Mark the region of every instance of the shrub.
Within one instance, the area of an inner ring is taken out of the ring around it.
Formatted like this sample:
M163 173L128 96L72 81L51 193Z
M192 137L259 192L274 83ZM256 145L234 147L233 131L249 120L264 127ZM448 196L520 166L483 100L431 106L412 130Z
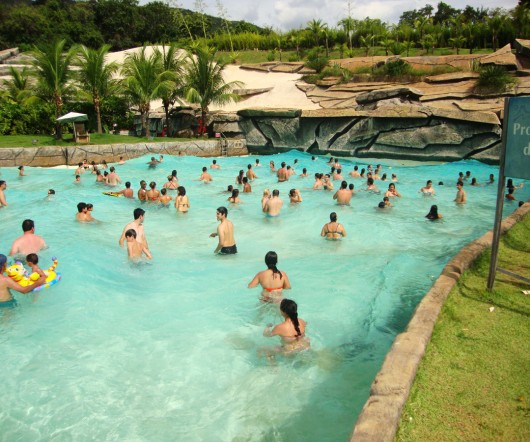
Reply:
M329 60L330 59L322 55L322 49L319 47L311 49L308 53L307 58L305 65L310 68L315 70L319 74L328 64Z
M275 61L276 56L276 52L275 50L271 50L267 55L267 61L271 62L274 61Z
M299 56L295 53L290 55L289 54L288 61L291 62L296 62L300 61L300 60Z
M412 69L410 64L401 59L397 59L399 60L387 62L381 69L381 74L395 77L407 75L411 73Z
M480 75L475 86L475 92L482 94L502 93L512 88L516 81L502 66L491 65L483 67L479 71Z

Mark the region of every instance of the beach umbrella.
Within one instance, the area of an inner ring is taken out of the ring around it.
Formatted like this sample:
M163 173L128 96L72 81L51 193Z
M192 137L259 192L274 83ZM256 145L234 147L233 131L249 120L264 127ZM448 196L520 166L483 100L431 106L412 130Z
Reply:
M83 114L74 112L70 112L58 118L57 117L57 121L61 123L74 123L74 139L76 139L76 133L75 122L81 122L88 121L88 117L87 114Z

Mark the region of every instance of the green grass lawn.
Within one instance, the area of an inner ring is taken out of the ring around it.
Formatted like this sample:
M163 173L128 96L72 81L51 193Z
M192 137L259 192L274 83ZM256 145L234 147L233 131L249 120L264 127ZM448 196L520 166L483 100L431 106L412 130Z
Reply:
M237 64L252 64L269 62L268 58L271 51L265 50L254 51L254 50L248 51L237 51ZM434 52L434 56L449 55L456 55L456 49L450 48L435 48ZM408 56L432 56L431 50L427 55L426 51L420 48L411 48ZM374 47L369 50L368 56L385 56L386 54L384 47ZM296 55L296 50L284 50L282 53L282 61L287 62L292 57ZM340 59L341 55L339 49L334 49L329 51L330 59L330 64L332 64L334 59ZM362 48L353 48L353 57L366 57L366 50ZM474 53L481 54L492 53L492 49L484 49L480 50L475 50ZM219 51L218 56L228 59L230 52L223 51ZM279 52L275 50L274 61L279 62L280 58ZM469 49L460 49L459 54L469 54ZM342 58L349 58L348 51L344 51ZM403 57L407 56L404 52L400 55ZM326 54L323 49L323 54ZM304 59L300 61L306 61Z
M63 140L59 141L50 135L10 135L0 136L0 148L21 147L58 146L69 146L86 145L73 142L72 134L65 134ZM187 138L163 138L159 137L151 139L131 136L106 134L90 134L90 144L96 145L117 144L127 143L132 144L151 142L184 141L190 140Z
M491 293L485 290L489 267L490 251L486 251L478 260L474 267L465 273L450 294L438 320L424 358L421 363L407 403L404 409L396 437L396 441L493 441L530 441L530 295L524 295L521 290L530 290L529 285L498 273L494 288ZM499 267L530 278L530 213L523 220L511 229L501 242Z

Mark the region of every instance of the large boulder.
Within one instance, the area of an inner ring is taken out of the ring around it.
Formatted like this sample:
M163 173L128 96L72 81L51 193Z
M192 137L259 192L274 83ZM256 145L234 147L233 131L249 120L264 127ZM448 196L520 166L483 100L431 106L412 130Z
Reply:
M502 66L509 70L515 71L518 67L515 55L512 52L510 44L508 44L492 54L487 55L480 58L480 65L482 66L493 65Z

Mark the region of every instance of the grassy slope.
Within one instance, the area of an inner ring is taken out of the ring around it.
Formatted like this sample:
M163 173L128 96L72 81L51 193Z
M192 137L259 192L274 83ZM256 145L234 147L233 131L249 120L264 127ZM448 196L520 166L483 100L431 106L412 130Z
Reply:
M71 135L67 133L62 141L57 141L53 136L47 135L12 135L0 136L0 148L19 147L59 146L65 146L63 147L82 145L78 143L74 143ZM151 142L184 141L189 139L177 138L156 138L150 139L131 136L127 136L106 134L91 134L90 136L92 145L119 144L126 143L133 144Z
M496 440L517 441L530 440L530 334L530 296L523 295L521 291L530 289L529 285L498 273L493 293L488 293L485 289L489 266L490 250L481 256L474 267L466 272L452 291L441 313L425 356L420 366L408 401L404 409L396 438L397 441L450 440ZM501 243L499 267L512 271L526 277L530 278L530 213L522 221L510 230Z

